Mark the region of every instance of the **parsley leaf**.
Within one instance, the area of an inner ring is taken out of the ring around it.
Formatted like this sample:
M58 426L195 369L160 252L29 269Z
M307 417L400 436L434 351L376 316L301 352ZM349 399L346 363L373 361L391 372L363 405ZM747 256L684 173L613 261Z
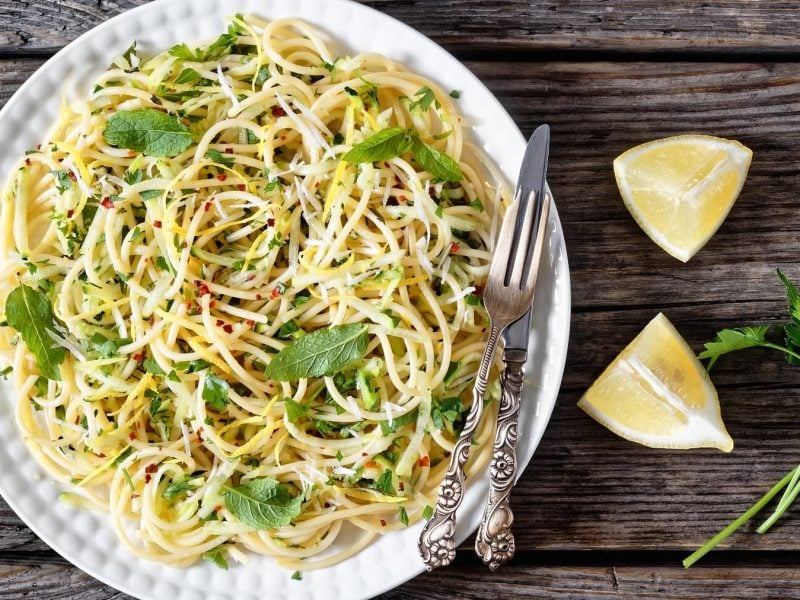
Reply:
M300 418L307 415L309 411L308 407L297 402L289 398L285 398L283 402L286 414L290 422L295 423Z
M221 164L225 166L230 167L235 163L235 158L231 156L227 156L215 149L209 149L206 154L206 157L216 163Z
M389 496L394 495L393 480L393 476L391 470L387 469L386 468L375 482L374 485L375 490L384 495L388 495Z
M395 127L381 130L355 146L342 157L343 160L354 164L387 160L401 155L412 147L414 140L413 134L402 127Z
M143 362L142 365L146 373L150 373L156 375L166 375L165 371L159 365L156 360L151 357L147 357Z
M162 497L168 500L172 500L179 496L183 495L187 492L195 488L191 482L192 477L188 475L172 481L162 493Z
M226 557L226 550L219 546L201 554L201 557L205 560L212 563L223 570L228 570L228 563Z
M187 84L197 80L201 79L201 74L193 68L186 68L181 71L179 75L175 78L174 83L179 84Z
M363 357L366 351L369 338L367 324L356 323L336 326L312 332L287 345L274 357L265 370L265 376L277 381L292 381L306 377L317 377L325 375L331 375L340 371L353 361Z
M418 90L415 95L419 98L410 104L410 110L418 110L425 112L429 110L430 107L435 101L438 108L438 103L436 100L434 92L427 86L424 86Z
M72 182L68 174L68 170L51 170L50 172L56 180L57 185L56 186L59 193L63 193L67 190L72 189Z
M766 335L769 330L769 326L757 326L755 327L746 327L735 329L726 329L719 331L716 335L715 339L704 344L705 350L697 356L701 359L710 359L707 369L712 368L717 359L724 354L743 349L754 347L771 345L766 339Z
M293 498L287 487L268 477L250 480L233 488L225 488L224 495L225 506L236 519L256 529L275 529L287 525L300 514L302 505L302 494Z
M103 133L105 140L111 145L132 150L156 157L174 157L187 149L192 144L192 138L190 130L180 122L178 118L154 109L149 108L117 112L109 118L107 126Z
M223 411L229 402L229 386L226 381L209 372L206 376L202 394L203 399L213 408L218 411Z
M55 380L61 379L58 367L66 358L66 350L54 341L54 336L61 337L56 328L57 324L49 299L46 295L28 286L22 284L10 293L6 302L6 319L9 325L19 333L30 350L36 358L38 368L42 375L48 379Z
M407 527L409 524L409 518L406 510L405 507L401 506L400 508L399 506L399 519L401 523Z

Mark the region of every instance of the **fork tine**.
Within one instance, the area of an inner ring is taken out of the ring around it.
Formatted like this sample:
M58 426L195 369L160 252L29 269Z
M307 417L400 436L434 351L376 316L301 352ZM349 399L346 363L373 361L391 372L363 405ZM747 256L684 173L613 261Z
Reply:
M517 214L520 204L518 197L507 210L503 220L500 232L498 236L490 269L489 278L496 281L503 281L513 250L512 245L513 233L515 228Z
M525 267L527 259L528 250L533 233L534 217L534 211L537 204L535 195L532 191L525 200L524 209L524 213L521 218L517 217L516 222L518 226L513 236L518 240L518 244L514 249L515 255L506 272L505 277L505 282L508 286L521 289Z
M526 254L526 261L523 276L526 289L534 289L537 277L538 269L531 268L534 263L538 266L543 249L549 217L549 213L552 200L550 194L546 192L541 202L535 202L537 205L537 213L535 222L533 224L530 245Z

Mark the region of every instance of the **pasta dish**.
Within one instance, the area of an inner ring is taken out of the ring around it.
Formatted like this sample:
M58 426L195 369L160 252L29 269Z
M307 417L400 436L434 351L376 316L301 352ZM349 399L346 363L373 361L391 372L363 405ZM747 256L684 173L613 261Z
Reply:
M226 569L229 560L246 561L250 552L273 556L287 569L301 571L328 566L355 554L377 536L428 517L466 412L489 323L480 298L503 208L511 200L503 177L468 136L469 121L456 110L458 91L445 90L379 54L336 55L323 34L300 20L236 16L221 37L204 45L179 44L153 57L132 46L110 64L86 99L63 104L60 119L44 144L29 151L4 188L0 213L0 362L16 393L16 421L36 460L63 486L62 500L78 507L109 512L118 538L133 554L174 566L186 566L203 557ZM475 438L470 475L487 462L495 423L490 409ZM498 399L496 383L484 402Z

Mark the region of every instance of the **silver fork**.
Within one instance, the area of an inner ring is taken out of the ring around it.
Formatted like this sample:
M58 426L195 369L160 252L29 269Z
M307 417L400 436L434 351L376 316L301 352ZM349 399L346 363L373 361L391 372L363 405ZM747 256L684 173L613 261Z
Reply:
M534 249L544 228L539 225L547 219L550 201L549 194L537 203L534 193L523 199L519 191L517 197L505 216L484 290L484 304L490 320L490 333L474 385L472 405L459 438L452 453L450 465L440 486L435 512L422 531L418 545L420 553L428 571L450 564L455 559L455 524L456 512L461 503L465 489L465 465L468 459L473 436L481 419L484 395L488 385L488 377L500 335L505 328L524 314L531 307L537 270L531 267L535 253ZM524 214L518 218L521 204Z

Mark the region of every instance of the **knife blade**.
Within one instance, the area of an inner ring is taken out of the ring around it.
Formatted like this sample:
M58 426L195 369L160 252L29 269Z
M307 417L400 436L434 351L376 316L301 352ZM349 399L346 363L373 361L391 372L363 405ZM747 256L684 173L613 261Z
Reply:
M528 142L521 167L517 185L516 196L520 198L521 204L518 214L523 215L528 201L541 201L545 192L546 184L546 174L548 165L550 133L548 125L542 125L535 130ZM504 345L504 354L510 350L522 352L526 360L531 318L531 308L522 317L507 327L502 334ZM537 236L532 234L529 247L527 251L532 252ZM534 231L538 230L541 211L536 211L537 220L534 224ZM538 269L539 265L532 262L530 269ZM523 279L528 275L524 273Z

